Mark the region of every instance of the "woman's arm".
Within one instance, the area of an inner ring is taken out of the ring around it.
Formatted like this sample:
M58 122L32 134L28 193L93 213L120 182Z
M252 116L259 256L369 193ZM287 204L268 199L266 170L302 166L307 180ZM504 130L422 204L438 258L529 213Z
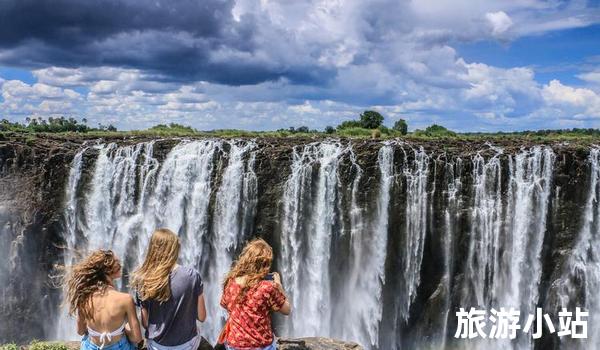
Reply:
M148 312L146 308L142 307L141 308L141 318L142 326L147 329L148 327Z
M273 273L274 278L274 282L276 287L281 294L285 300L281 307L276 310L275 311L279 312L284 315L289 315L291 312L291 306L283 288L280 275L276 272Z
M142 337L141 333L140 324L137 316L135 304L132 298L130 296L126 306L127 319L127 323L128 327L127 326L125 330L128 340L136 345L142 341Z
M204 297L202 293L198 298L198 307L197 305L198 313L198 319L200 322L204 322L206 319L207 314L206 310Z
M77 318L77 334L82 336L86 334L87 332L87 322L84 320L78 315Z
M286 300L281 308L276 311L284 315L289 315L291 312L291 305L287 299L286 297Z

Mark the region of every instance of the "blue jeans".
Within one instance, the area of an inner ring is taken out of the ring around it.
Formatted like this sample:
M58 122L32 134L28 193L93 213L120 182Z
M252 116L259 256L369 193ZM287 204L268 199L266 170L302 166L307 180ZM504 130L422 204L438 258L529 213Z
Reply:
M226 349L229 350L277 350L277 343L275 338L274 336L273 342L272 344L266 347L256 348L246 348L240 349L232 347L230 347L226 342L225 345Z
M130 343L125 335L122 335L121 339L117 342L103 347L102 350L135 350L138 348L134 344ZM88 335L86 335L82 338L80 350L100 350L100 346L93 343L90 339Z

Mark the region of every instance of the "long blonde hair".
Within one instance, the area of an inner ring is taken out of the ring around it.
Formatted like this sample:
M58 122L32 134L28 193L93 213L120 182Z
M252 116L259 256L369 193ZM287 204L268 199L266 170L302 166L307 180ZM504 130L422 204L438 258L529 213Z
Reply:
M144 263L132 275L131 287L135 288L141 300L156 300L160 302L166 302L171 296L171 292L169 284L169 276L177 262L180 248L180 242L178 236L170 230L165 228L161 228L154 231L151 237Z
M110 279L111 275L117 272L121 267L119 260L111 250L98 250L93 252L83 260L69 269L65 277L66 301L68 304L70 316L76 314L84 320L89 320L93 319L93 294L98 293L103 294L112 283Z
M271 246L265 241L259 238L251 241L244 247L238 259L226 276L223 285L224 291L230 281L235 280L235 278L245 276L246 278L244 285L236 300L239 302L243 300L247 291L259 283L270 271L273 258L273 252Z

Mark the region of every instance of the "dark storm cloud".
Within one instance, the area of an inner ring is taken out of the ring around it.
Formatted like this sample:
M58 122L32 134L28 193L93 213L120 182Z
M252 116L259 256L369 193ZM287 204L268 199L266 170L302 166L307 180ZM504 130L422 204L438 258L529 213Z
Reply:
M293 83L306 83L313 84L325 81L333 76L335 72L308 64L290 65L280 59L273 59L267 49L257 47L258 25L252 15L242 16L239 21L234 20L231 11L235 3L230 0L133 1L129 0L88 1L76 0L6 0L0 2L0 64L30 68L38 68L51 66L76 67L114 66L140 69L163 76L166 80L185 81L203 80L232 85L251 84L284 78Z

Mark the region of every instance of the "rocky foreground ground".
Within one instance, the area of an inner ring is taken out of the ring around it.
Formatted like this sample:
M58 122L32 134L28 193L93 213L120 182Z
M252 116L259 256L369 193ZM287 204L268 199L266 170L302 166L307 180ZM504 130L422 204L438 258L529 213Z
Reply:
M278 339L278 349L281 350L363 350L363 347L353 342L346 342L327 338L315 337L309 337L307 338L302 338L292 339L282 338ZM19 350L78 350L80 347L80 342L58 342L37 342L27 346L21 346ZM203 339L198 350L218 350L220 347L214 347L207 341ZM10 347L14 349L19 347ZM0 347L1 350L5 347Z

